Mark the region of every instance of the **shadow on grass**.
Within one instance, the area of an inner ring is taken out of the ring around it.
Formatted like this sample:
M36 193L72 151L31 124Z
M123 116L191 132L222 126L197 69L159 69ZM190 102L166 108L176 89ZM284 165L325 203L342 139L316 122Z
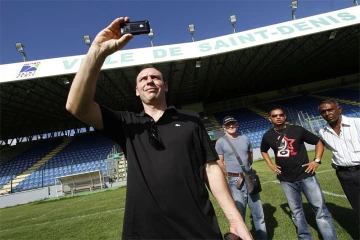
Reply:
M274 216L274 214L276 211L276 207L275 207L268 203L264 204L263 203L263 208L265 219L266 226L267 232L267 238L269 239L273 239L274 235L274 229L278 227L278 222ZM253 221L253 217L252 215L250 216L252 225L252 229L250 230L252 235L256 240L256 232L255 227Z
M317 238L319 239L323 239L317 227L315 216L310 204L306 203L303 203L303 208L306 220L308 224L309 225L313 227L317 232L318 234ZM292 218L290 209L287 202L283 204L281 204L281 208L289 217L292 222ZM296 228L295 224L294 227L295 228ZM297 233L297 228L296 231Z
M351 239L360 239L360 236L359 227L356 220L355 215L352 209L341 207L333 203L325 203L328 208L331 214L333 219L353 238Z
M326 205L328 209L332 216L333 220L337 222L353 239L360 239L359 233L359 229L354 215L352 209L345 208L337 205L333 203L327 202ZM305 215L306 220L309 225L317 231L319 239L323 239L317 226L315 213L309 203L303 203L303 207ZM282 210L289 216L291 220L291 213L287 203L281 205Z

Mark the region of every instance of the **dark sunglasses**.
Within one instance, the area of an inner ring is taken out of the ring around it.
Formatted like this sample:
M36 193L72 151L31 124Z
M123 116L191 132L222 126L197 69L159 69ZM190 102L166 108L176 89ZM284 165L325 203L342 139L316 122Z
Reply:
M272 114L271 117L274 118L279 117L277 116L281 117L284 117L285 114L283 113L279 114Z
M149 139L150 143L155 150L163 150L165 149L164 145L159 137L156 125L153 123L152 123L148 132L149 136Z

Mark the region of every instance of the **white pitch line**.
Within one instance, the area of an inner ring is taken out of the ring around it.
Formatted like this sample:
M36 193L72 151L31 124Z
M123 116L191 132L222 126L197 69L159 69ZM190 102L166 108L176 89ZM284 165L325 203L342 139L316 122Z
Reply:
M322 191L323 193L329 195L337 197L347 198L346 197L345 195L332 193L330 192Z
M16 228L11 228L3 230L0 231L1 232L9 231L11 230L15 230L19 229L32 227L35 226L39 226L51 223L65 221L73 219L87 217L96 215L106 213L123 210L125 208L119 208L115 209L109 210L101 212L100 212L84 215L76 216L68 218L61 219L50 221L45 222L41 223L33 224L24 226L14 227Z
M280 184L280 181L276 180L272 180L274 181L268 181L261 183L261 185L271 183L275 183Z
M330 170L325 170L316 172L317 174L322 173L328 172L331 171L335 171L335 169L328 169Z

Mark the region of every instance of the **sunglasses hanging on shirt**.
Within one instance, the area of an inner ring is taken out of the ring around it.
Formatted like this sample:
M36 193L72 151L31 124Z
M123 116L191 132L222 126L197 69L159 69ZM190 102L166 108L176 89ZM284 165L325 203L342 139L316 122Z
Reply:
M148 132L149 135L149 139L150 143L154 149L160 151L165 149L165 147L160 138L158 133L157 126L156 126L153 121L150 126L150 128Z

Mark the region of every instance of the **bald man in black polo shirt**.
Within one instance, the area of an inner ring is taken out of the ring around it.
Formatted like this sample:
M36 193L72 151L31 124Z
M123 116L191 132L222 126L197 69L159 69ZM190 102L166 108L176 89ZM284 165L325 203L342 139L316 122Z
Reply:
M165 96L168 89L168 84L163 78L161 72L154 68L145 68L138 75L136 81L136 95L140 97L144 108L143 112L139 114L125 111L114 111L94 102L96 83L101 67L107 56L123 48L131 40L132 35L128 34L121 36L119 26L123 22L128 22L130 18L118 18L96 36L71 86L66 107L72 114L84 122L92 126L119 144L123 150L128 162L127 194L122 239L222 239L216 216L205 185L206 183L224 212L230 224L230 232L238 235L243 239L252 239L250 234L234 203L220 168L216 163L217 154L198 115L190 111L180 110L167 106Z

